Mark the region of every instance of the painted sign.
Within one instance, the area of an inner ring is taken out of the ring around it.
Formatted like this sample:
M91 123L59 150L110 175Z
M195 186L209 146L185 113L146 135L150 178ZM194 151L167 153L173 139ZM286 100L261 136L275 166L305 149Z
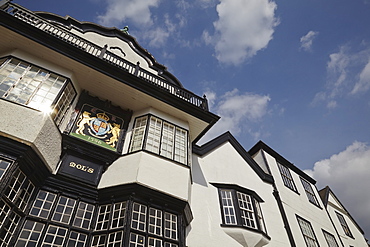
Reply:
M77 137L84 140L95 144L108 149L116 151L117 147L120 137L120 133L123 126L123 119L116 116L100 109L87 104L84 104L81 109L80 114L77 121L73 127L70 135Z
M101 175L102 169L102 165L94 163L78 157L71 155L65 155L63 159L60 167L58 173L72 177L75 179L81 180L87 183L97 185L98 182Z

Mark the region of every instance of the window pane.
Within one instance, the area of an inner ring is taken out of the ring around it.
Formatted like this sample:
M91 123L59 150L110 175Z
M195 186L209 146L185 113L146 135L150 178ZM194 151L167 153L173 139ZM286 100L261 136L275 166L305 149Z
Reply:
M174 142L175 126L165 122L163 124L162 138L161 143L161 150L160 154L165 157L173 159L174 146Z
M149 128L146 141L145 149L152 152L159 154L159 150L160 140L162 125L162 120L152 116L151 118L150 116Z
M132 217L131 226L133 228L142 231L146 231L146 215L147 207L143 205L137 203L133 203Z
M124 242L123 241L123 235L124 237L123 231L117 231L119 232L114 232L109 234L108 236L107 247L119 247L123 246Z
M10 211L10 206L6 204L3 200L0 200L0 229L4 223L6 218L8 215Z
M255 222L254 212L251 197L248 195L243 193L237 192L237 196L240 210L241 214L242 224L245 226L257 229L257 226Z
M162 234L162 211L152 208L150 208L149 211L149 223L148 232L153 234L161 236Z
M9 184L5 191L5 195L13 202L14 202L21 190L23 184L27 179L23 172L22 172L18 169L13 175Z
M290 172L288 168L283 165L279 163L278 164L278 165L282 178L284 185L289 188L293 190L293 191L297 191L296 187Z
M130 236L130 240L129 247L144 247L145 245L145 238L144 236L133 233L131 233Z
M115 203L114 205L112 221L111 227L112 229L115 228L123 227L125 222L124 223L126 212L126 202L123 202L119 203Z
M107 205L101 205L99 209L96 225L95 229L98 230L104 230L108 229L108 225L111 211L111 205L109 204Z
M177 216L173 214L165 212L165 220L164 225L165 223L164 232L164 237L172 239L177 240L178 236L177 238Z
M92 243L92 247L105 247L106 235L95 235L93 238Z
M73 226L80 227L80 228L89 229L93 214L94 208L94 206L90 204L84 202L80 202L77 210L73 224Z
M52 193L46 191L40 190L35 200L32 208L30 212L30 216L31 215L47 219L50 213L51 209L56 197L56 195Z
M352 237L353 237L349 228L343 216L344 215L339 214L341 213L336 212L337 216L339 221L342 226L344 232L347 236Z
M86 246L87 236L86 234L81 233L73 231L71 231L67 244L68 247L84 247Z
M318 202L315 195L310 183L304 179L302 178L301 177L301 181L304 188L309 201L314 204L318 206L319 206Z
M63 246L64 241L66 238L67 233L68 229L62 227L51 225L49 225L43 241L43 245L41 246L46 247Z
M133 128L132 133L132 137L130 149L130 152L135 152L133 151L141 150L143 146L144 136L147 120L147 116L136 119L134 130Z
M8 244L13 236L14 233L20 221L21 217L17 214L13 212L12 212L7 220L4 225L0 232L0 245L3 246L8 246Z
M337 241L336 240L334 236L334 235L331 234L323 230L324 235L328 245L328 247L338 247Z
M74 98L76 96L76 92L73 87L71 82L68 82L68 83L58 100L54 106L52 111L52 115L55 122L58 126L61 123Z
M232 197L232 192L229 190L221 190L221 199L224 216L224 223L227 224L237 225L235 212Z
M298 222L300 226L301 230L307 246L310 247L317 247L319 246L313 231L311 224L307 221L299 217L297 217Z
M184 130L177 127L176 128L176 136L175 141L176 139L175 148L175 161L177 161L181 163L186 164L187 156L187 131Z
M36 246L36 245L39 241L42 230L43 230L44 224L27 220L18 238L18 240L16 244L16 247L21 247Z
M71 217L76 201L76 200L62 196L59 199L59 200L55 209L54 214L52 218L53 221L69 224Z
M1 179L3 175L8 168L12 162L6 161L8 160L2 159L0 156L0 179Z
M55 106L53 116L58 125L62 117L68 108L72 100L76 93L71 84L67 79L33 65L21 61L13 58L6 60L2 60L3 64L0 68L0 97L22 104L27 105L38 110L44 111L49 113L52 109L50 107L58 95L64 85L68 82L68 84Z
M149 237L148 242L148 246L151 247L162 247L162 240L160 239Z

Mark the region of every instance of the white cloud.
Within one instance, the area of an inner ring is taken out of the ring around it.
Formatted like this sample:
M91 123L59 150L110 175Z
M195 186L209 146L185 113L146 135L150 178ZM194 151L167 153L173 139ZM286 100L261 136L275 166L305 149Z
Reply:
M312 44L314 39L317 37L318 33L318 32L313 31L309 31L306 35L300 38L301 45L301 49L305 50L306 51L311 51Z
M99 23L105 26L117 26L124 22L128 20L134 23L139 26L139 25L150 26L153 24L150 8L154 7L158 7L159 3L159 0L106 0L108 5L106 11L103 15L99 15L98 18Z
M356 52L352 52L350 46L341 46L338 52L329 55L329 60L327 64L327 76L326 89L316 94L312 102L312 106L322 102L326 104L327 108L332 109L337 107L339 99L348 96L357 94L361 92L367 92L370 88L370 49L366 48Z
M237 65L252 57L260 50L265 48L273 37L274 29L279 23L275 15L275 11L277 7L275 2L268 0L222 0L216 7L219 18L214 24L215 31L214 35L209 35L207 30L203 34L206 44L210 44L214 45L215 51L215 55L219 62L227 64Z
M266 95L261 95L249 93L242 93L235 89L217 98L215 92L207 92L206 94L210 104L210 110L220 116L221 118L211 129L202 140L203 143L227 131L229 131L235 135L237 135L244 130L255 137L260 135L257 131L252 130L249 126L250 123L258 121L267 114L268 102L270 101L270 97Z
M370 205L370 194L363 191L370 187L370 171L369 167L370 157L370 146L361 142L354 142L352 145L348 146L345 150L326 159L316 162L312 170L305 171L317 180L317 185L319 189L327 185L331 188L364 231L368 234L370 234L370 213L368 205Z
M361 92L365 92L369 90L370 86L370 59L369 61L366 65L362 71L359 76L359 80L354 86L352 92L351 90L351 94L355 94Z
M158 27L156 29L148 30L144 31L142 35L143 38L149 41L149 46L158 48L159 47L164 46L167 41L168 37L169 39L170 33L166 30L162 28Z

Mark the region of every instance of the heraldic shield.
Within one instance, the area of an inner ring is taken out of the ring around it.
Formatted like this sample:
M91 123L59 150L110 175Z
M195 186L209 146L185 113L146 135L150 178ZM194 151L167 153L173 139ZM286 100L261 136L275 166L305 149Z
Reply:
M100 109L87 104L84 104L81 109L80 113L76 122L74 125L70 134L71 135L103 147L116 151L118 143L120 137L120 133L123 126L123 119L116 116Z

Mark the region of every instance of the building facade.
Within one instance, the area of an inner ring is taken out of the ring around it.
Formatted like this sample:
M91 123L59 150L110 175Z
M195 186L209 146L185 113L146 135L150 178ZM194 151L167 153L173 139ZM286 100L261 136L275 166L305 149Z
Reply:
M201 97L189 91L125 30L110 28L44 12L34 12L7 1L0 1L0 112L2 121L0 127L0 246L150 246L159 247L212 246L347 246L367 246L361 229L329 188L318 192L314 180L261 141L247 152L228 131L200 147L197 142L220 118L209 111L205 96Z

